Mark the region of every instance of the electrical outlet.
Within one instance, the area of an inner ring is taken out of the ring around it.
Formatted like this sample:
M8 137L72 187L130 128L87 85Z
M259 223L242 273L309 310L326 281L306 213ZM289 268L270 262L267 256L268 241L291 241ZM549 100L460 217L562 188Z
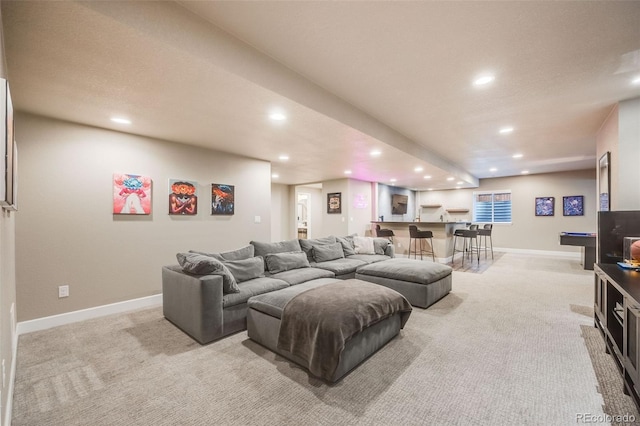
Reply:
M401 243L397 243L397 247L400 248L402 248L402 244Z
M58 298L64 298L69 296L69 287L68 285L59 286L58 290L59 290Z

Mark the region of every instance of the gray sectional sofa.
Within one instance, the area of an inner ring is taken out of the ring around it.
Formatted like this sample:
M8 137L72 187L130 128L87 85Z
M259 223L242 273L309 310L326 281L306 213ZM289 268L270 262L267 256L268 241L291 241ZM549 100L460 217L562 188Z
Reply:
M200 343L205 344L239 331L246 330L247 304L250 297L317 280L354 278L358 267L395 258L393 245L383 237L365 240L373 245L359 246L359 237L330 237L306 240L293 240L271 243L253 241L247 246L237 250L221 253L211 253L196 251L178 254L179 264L162 267L163 313L166 318Z

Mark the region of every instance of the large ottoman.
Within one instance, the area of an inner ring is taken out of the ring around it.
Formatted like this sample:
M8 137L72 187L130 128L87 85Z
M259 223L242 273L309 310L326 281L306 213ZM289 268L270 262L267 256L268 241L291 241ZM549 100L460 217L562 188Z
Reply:
M450 292L452 288L452 268L442 264L418 260L399 258L391 259L359 267L356 273L356 279L367 281L388 287L400 293L407 298L412 305L422 308L426 308L439 300Z
M412 309L410 303L398 292L370 283L358 280L319 279L249 298L247 316L247 330L249 338L305 368L314 375L331 383L339 380L396 336L407 321Z

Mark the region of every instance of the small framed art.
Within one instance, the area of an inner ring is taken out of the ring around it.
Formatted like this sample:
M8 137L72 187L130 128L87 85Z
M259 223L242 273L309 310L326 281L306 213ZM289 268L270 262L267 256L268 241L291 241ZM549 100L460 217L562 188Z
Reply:
M235 189L234 185L218 184L211 184L211 215L234 215L235 211Z
M554 216L555 201L555 197L535 197L535 216Z
M610 199L611 185L611 172L610 168L611 156L610 152L607 152L602 155L599 161L599 177L598 181L599 189L599 211L609 211L611 207Z
M327 214L341 214L341 192L335 193L327 193Z
M563 196L563 216L584 216L584 196L580 195L581 196Z
M116 173L113 176L113 214L134 215L147 215L151 214L152 181L150 177L146 176L130 174Z
M169 179L169 215L197 215L197 203L198 199L197 194L197 183L193 181L173 179Z

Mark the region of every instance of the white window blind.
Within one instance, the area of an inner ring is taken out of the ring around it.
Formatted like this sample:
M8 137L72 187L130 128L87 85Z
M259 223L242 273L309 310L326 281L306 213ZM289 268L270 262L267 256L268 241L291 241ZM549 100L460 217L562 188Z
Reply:
M511 223L512 218L511 215L512 208L511 203L511 191L506 191L484 192L474 192L474 200L473 221L484 223Z

